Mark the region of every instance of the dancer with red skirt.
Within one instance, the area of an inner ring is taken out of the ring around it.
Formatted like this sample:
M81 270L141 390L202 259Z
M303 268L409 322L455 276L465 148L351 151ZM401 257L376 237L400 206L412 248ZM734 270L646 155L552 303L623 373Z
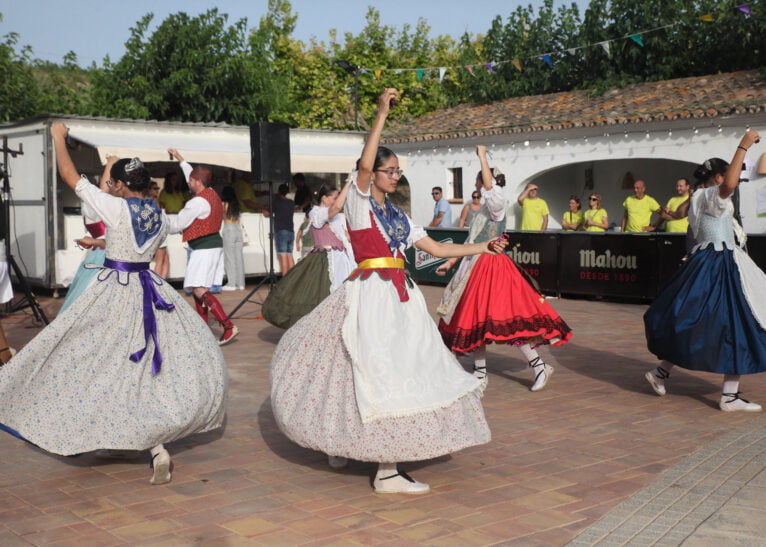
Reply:
M457 354L475 352L474 375L482 380L486 378L486 344L494 342L516 345L522 352L536 376L531 391L539 391L548 383L554 369L543 361L535 348L544 344L561 345L571 338L571 329L530 282L507 254L493 255L476 255L464 259L446 289L437 311L441 317L439 330L446 345ZM502 191L506 181L503 175L498 175L496 180L488 163L485 146L476 146L482 169L477 176L476 185L481 192L483 204L470 226L467 244L486 241L504 233L506 204ZM444 275L458 260L450 259L437 268L436 274Z

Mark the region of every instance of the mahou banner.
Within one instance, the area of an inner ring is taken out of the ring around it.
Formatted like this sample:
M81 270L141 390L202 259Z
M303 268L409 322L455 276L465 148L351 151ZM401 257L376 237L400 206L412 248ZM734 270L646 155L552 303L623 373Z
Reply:
M557 233L535 232L509 232L510 240L506 252L518 266L522 268L533 278L537 281L541 290L547 293L558 293L558 256L559 238Z
M657 251L658 237L653 235L633 234L592 234L583 232L563 234L561 238L561 252L559 290L563 293L603 296L618 296L642 298L653 297L659 280L659 259Z
M685 254L685 234L637 234L570 232L511 232L509 245L505 253L538 282L541 290L547 294L582 295L610 298L653 299L660 289L680 268ZM457 268L452 268L447 276L442 277L435 274L435 268L445 260L411 248L407 252L408 268L414 280L445 284ZM462 243L468 235L465 229L430 229L426 231L437 241ZM766 236L749 236L748 247L756 263L766 263Z

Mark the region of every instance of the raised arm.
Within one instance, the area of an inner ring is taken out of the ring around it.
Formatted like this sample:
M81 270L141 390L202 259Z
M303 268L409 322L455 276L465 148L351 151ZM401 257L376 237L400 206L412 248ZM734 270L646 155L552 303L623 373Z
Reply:
M735 190L739 184L739 179L746 153L752 145L760 142L760 137L757 131L752 129L747 131L741 140L735 152L732 160L724 176L724 181L719 187L719 195L723 198L729 197Z
M531 190L538 187L532 183L528 183L525 188L518 197L517 200L519 204L519 205L523 205L523 202L526 198Z
M328 213L328 218L333 218L339 213L343 211L346 199L352 182L352 178L350 176L341 190L333 205L329 208Z
M176 160L180 163L185 161L183 157L178 151L177 149L173 148L168 148L167 150L169 155L171 158Z
M111 167L119 158L116 156L109 155L106 159L105 167L99 182L99 187L103 192L110 193L110 188L108 182L111 178Z
M192 169L192 167L184 158L175 148L168 148L167 150L170 157L177 160L183 172L186 182L188 183Z
M70 156L66 143L66 139L68 131L67 127L62 122L57 122L51 126L50 132L53 141L57 164L60 176L68 186L74 190L80 178L80 176Z
M379 105L377 113L364 147L359 163L357 182L357 186L362 193L368 193L374 164L383 128L391 107L391 100L398 98L399 92L393 88L386 88L379 98Z
M487 147L479 144L476 148L476 152L480 160L483 186L488 191L492 189L493 183L493 179L492 172L487 159Z

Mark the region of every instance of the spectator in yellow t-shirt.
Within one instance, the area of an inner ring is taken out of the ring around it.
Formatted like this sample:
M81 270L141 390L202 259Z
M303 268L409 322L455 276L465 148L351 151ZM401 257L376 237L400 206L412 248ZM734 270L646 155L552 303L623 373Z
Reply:
M178 172L168 172L164 179L163 187L157 199L158 205L168 214L173 214L178 213L192 196L188 189L188 187Z
M572 195L569 199L569 210L564 213L562 220L562 229L566 231L576 231L582 229L583 219L583 213L581 210L581 202L579 196Z
M589 197L589 208L584 214L583 224L586 231L597 232L604 232L609 226L608 216L606 210L602 208L602 196L597 193L592 193Z
M660 213L662 220L666 221L666 232L686 233L688 226L688 216L689 200L691 193L691 188L688 179L682 178L676 182L676 189L677 195L669 199L665 208L662 209Z
M547 230L549 210L547 204L543 199L538 197L538 186L530 182L518 197L517 200L522 209L521 230L543 230Z
M638 180L633 184L634 196L630 196L622 203L625 210L621 227L623 232L650 232L655 230L655 226L651 222L652 213L659 211L661 207L655 199L645 193L646 189L644 180Z
M245 212L260 212L261 208L258 204L256 196L253 187L251 183L239 177L233 184L233 187L239 206L240 213Z

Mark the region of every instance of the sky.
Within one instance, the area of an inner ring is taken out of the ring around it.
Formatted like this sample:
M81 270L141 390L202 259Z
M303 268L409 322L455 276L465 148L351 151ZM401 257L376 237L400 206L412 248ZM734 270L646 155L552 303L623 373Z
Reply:
M182 11L193 16L216 6L221 13L228 14L230 23L246 17L249 27L257 26L268 5L268 0L220 0L216 3L198 0L75 0L64 2L60 0L22 0L3 2L1 6L0 38L14 31L19 35L18 46L31 46L34 58L60 63L69 51L74 51L81 66L100 65L107 54L114 63L125 53L124 45L137 21L147 13L153 13L155 26L169 15ZM294 38L307 43L313 37L327 43L330 29L336 29L340 40L346 31L357 35L364 27L368 7L372 5L379 11L382 24L401 29L405 23L414 28L419 18L424 18L431 28L431 37L449 35L457 40L465 31L475 35L485 33L496 14L505 19L519 5L532 4L537 10L543 0L410 0L291 0L292 10L298 17ZM576 0L582 14L588 0ZM568 5L571 1L555 0L554 6Z

